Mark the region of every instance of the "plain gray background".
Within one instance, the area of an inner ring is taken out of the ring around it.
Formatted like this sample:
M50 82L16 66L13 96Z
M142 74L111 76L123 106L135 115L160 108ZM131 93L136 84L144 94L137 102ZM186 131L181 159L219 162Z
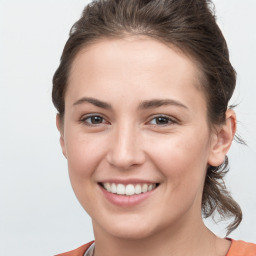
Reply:
M55 125L55 116L56 112L51 102L51 79L58 65L60 56L71 25L79 18L83 8L88 1L74 0L37 1L33 0L0 0L0 112L0 254L5 256L12 255L51 255L75 248L93 239L92 229L90 219L76 200L69 182L66 162L61 152L58 140L58 135ZM229 154L231 170L227 177L226 182L234 197L241 206L244 213L244 220L238 229L229 236L233 238L256 242L256 190L255 186L256 174L255 160L256 156L256 109L255 105L256 87L255 83L256 67L255 63L256 57L256 0L215 0L218 22L228 42L232 62L238 74L237 89L231 103L240 103L236 110L239 122L238 126L239 132L247 141L248 147L242 146L234 143ZM224 223L216 225L207 221L207 225L220 236L225 236Z

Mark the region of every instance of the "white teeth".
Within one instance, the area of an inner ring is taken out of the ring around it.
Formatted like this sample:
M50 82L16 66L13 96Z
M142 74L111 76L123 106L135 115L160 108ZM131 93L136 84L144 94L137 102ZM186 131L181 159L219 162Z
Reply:
M103 184L105 189L109 192L111 192L111 184L109 183L105 183Z
M143 184L135 184L137 185L130 184L126 185L122 184L108 183L103 183L103 186L108 192L121 195L132 196L130 195L145 193L152 190L156 187L156 184L149 184L149 185L145 183Z
M137 184L135 187L135 194L140 194L142 191L141 185Z
M118 184L116 188L117 188L116 191L117 194L124 195L126 193L126 189L124 185L122 184Z
M135 191L135 189L134 185L130 184L126 186L126 195L134 195Z
M113 182L111 186L111 191L109 192L113 193L116 193L117 191L117 190L116 186Z
M143 184L142 189L143 194L144 193L147 192L148 189L148 185L147 184Z

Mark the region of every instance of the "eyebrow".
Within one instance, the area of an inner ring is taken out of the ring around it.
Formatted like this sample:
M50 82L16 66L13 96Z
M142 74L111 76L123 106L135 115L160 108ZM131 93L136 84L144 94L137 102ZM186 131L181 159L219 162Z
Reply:
M188 109L188 107L180 102L172 99L152 99L154 100L150 100L142 101L139 105L139 109L148 109L155 108L163 106L167 106L169 105L181 107L187 109ZM112 109L112 106L108 103L94 98L88 97L83 97L75 102L73 105L79 105L85 103L89 103L98 107L105 109Z
M104 109L112 109L111 105L107 103L94 98L88 97L84 97L80 99L73 104L75 107L75 105L79 105L85 103L91 103L91 104Z
M181 107L187 109L188 109L188 107L180 102L172 99L152 99L154 100L149 100L141 102L139 106L140 109L148 109L158 107L171 105Z

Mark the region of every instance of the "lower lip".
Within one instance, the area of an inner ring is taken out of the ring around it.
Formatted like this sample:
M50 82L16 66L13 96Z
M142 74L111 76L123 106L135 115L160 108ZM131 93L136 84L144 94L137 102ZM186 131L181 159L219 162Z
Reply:
M101 186L99 184L99 186L105 197L108 201L115 205L125 207L131 207L139 204L145 200L149 197L155 192L156 188L150 191L144 193L138 194L133 195L129 196L120 195L111 193L106 190Z

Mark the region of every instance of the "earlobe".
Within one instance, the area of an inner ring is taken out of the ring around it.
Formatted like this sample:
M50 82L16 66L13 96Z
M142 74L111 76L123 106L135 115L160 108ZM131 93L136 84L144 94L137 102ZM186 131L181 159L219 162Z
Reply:
M64 138L64 129L63 124L59 113L58 115L57 113L56 118L56 125L58 130L60 134L60 143L62 150L63 155L67 158L66 155L65 143Z
M213 137L210 155L208 160L208 164L212 166L217 166L221 165L224 161L227 153L231 145L236 132L236 117L235 113L232 109L228 109L226 112L226 122L218 127L216 133Z

